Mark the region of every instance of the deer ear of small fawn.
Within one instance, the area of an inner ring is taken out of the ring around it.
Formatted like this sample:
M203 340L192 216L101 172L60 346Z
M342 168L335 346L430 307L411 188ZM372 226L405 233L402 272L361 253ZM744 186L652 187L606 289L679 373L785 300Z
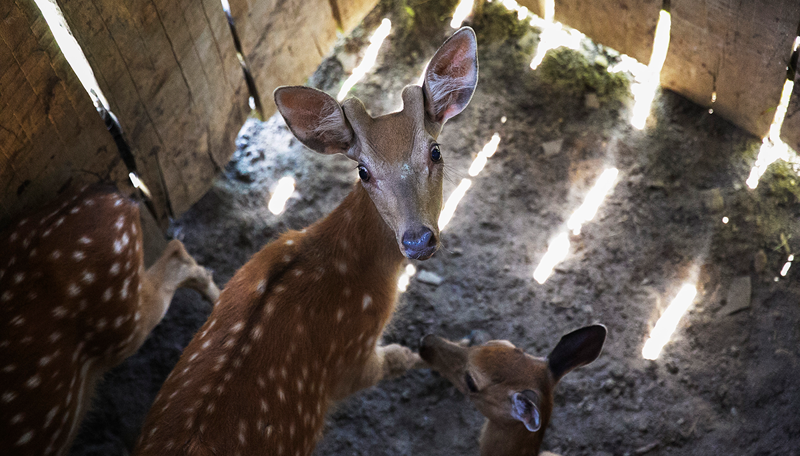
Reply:
M556 383L566 374L576 368L590 363L596 359L601 352L607 333L605 326L601 325L591 325L574 331L563 336L547 358L548 365Z
M347 153L353 141L354 134L338 102L326 93L312 88L300 86L278 87L273 94L278 109L290 129L297 139L310 149L323 154Z
M441 127L447 120L458 114L468 105L477 84L478 76L477 44L474 31L468 27L463 27L450 37L439 49L429 63L423 84L426 116L427 120Z
M514 419L521 421L529 432L537 432L541 427L541 417L539 409L539 397L533 390L523 390L525 391L513 393L511 400L512 400L511 415Z

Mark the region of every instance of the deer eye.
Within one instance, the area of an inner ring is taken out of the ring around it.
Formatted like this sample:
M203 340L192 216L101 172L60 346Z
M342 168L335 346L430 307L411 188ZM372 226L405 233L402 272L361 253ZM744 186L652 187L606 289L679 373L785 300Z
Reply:
M362 181L367 182L370 180L370 175L368 171L365 166L359 164L358 168L358 172L359 176Z
M434 144L431 149L430 155L431 159L433 162L437 162L441 161L442 158L439 144Z
M465 372L465 382L469 391L474 393L479 391L478 390L478 389L474 381L474 380L469 372Z

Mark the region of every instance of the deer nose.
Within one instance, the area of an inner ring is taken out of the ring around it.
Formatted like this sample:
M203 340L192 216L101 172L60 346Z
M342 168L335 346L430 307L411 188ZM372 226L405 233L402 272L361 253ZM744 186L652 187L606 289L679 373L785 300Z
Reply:
M419 355L425 362L429 363L433 362L434 350L433 346L436 341L437 335L429 334L421 338L420 342Z
M438 241L432 230L426 227L407 230L403 235L402 242L405 249L406 256L411 259L418 259L422 260L430 258L438 248Z

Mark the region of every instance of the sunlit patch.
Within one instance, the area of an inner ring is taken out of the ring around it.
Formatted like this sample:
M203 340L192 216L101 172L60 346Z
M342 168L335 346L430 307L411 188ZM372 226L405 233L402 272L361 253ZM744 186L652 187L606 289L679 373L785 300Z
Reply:
M691 284L684 284L678 294L673 300L661 316L652 330L649 338L645 344L642 351L642 356L646 359L653 360L657 359L664 345L668 343L679 322L682 317L690 307L697 293L695 285Z
M634 79L630 87L631 93L634 99L630 122L634 128L642 130L650 113L652 103L659 85L660 75L667 53L669 45L671 22L671 15L666 11L662 10L659 16L650 61L647 66L626 55L622 55L620 62L608 68L609 73L626 71L631 73Z
M42 13L58 45L70 66L78 77L85 90L89 93L95 103L100 104L108 111L109 105L101 90L92 70L80 46L72 35L60 9L54 1L48 0L34 0Z
M442 231L450 221L460 201L464 197L472 182L470 179L464 178L446 201L445 205L440 214L438 221L439 230Z
M758 186L759 180L766 170L769 165L780 159L796 165L800 162L795 151L780 139L780 133L794 85L793 81L787 80L784 85L780 102L776 110L774 118L767 136L763 139L756 162L751 170L748 179L745 181L749 188L754 189Z
M468 171L468 174L473 177L477 176L484 167L488 160L496 151L500 141L500 137L498 133L494 133L490 141L486 144L473 161Z
M790 268L794 259L794 255L792 254L791 254L782 268L780 272L780 276L784 277L787 275Z
M452 19L450 23L450 26L455 29L459 28L467 17L471 14L473 8L474 0L461 0L457 6Z
M375 64L380 47L385 39L389 34L391 30L391 22L388 18L384 18L378 28L370 38L370 44L367 49L361 63L354 69L352 74L347 78L337 96L337 101L342 101L352 87L366 75L372 68Z
M405 292L407 289L411 279L416 273L416 267L412 264L408 264L401 275L398 280L398 290L401 292Z
M574 235L579 235L583 224L593 219L599 207L605 199L607 195L614 186L618 175L618 169L614 168L609 168L604 171L598 179L587 195L582 205L572 214L567 223L568 229L572 231Z
M724 224L728 224L729 222L729 218L726 216L725 215L722 219L722 223Z
M543 284L551 275L555 267L565 259L569 251L570 246L569 235L566 231L553 238L550 243L547 251L534 272L533 277L539 284Z
M535 55L530 64L530 68L535 70L540 65L544 58L547 51L561 47L565 47L576 50L580 48L580 43L586 36L579 31L572 29L565 29L561 23L553 22L554 12L554 0L546 0L544 9L545 13L545 19L533 15L529 25L539 27L542 31L539 37L539 41Z
M609 168L602 173L595 184L589 191L581 206L572 214L567 223L567 228L575 235L579 235L583 224L593 219L598 209L615 185L619 171L615 168ZM548 246L548 250L533 273L533 278L542 285L551 275L555 267L566 258L570 245L568 232L564 232L555 237Z
M152 199L152 196L150 192L148 187L139 179L138 175L134 172L129 172L129 177L130 181L134 188L140 189L148 198Z
M279 180L270 200L268 206L271 213L278 215L283 212L286 202L295 190L295 180L289 176L285 176Z

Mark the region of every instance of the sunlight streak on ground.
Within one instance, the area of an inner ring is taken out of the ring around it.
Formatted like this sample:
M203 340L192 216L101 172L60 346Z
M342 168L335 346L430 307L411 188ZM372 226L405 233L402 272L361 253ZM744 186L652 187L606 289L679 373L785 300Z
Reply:
M283 212L286 202L295 190L295 180L289 176L285 176L279 180L277 185L268 204L268 208L273 215L278 215Z
M794 259L794 254L790 255L789 256L780 273L781 276L784 277L787 275L790 268Z
M609 168L604 171L599 178L586 197L583 203L573 214L569 219L567 225L568 229L572 231L574 235L579 235L583 224L593 219L599 207L603 202L608 194L615 185L618 172L618 168Z
M468 174L473 177L477 176L484 167L487 162L489 157L493 156L496 151L500 141L500 137L498 133L494 133L491 139L483 148L473 161L468 171Z
M462 24L467 17L471 14L473 8L474 0L461 0L457 6L452 19L449 25L454 29L458 29Z
M642 356L646 359L653 360L657 359L664 345L668 343L679 322L682 317L690 307L697 293L695 285L691 284L684 284L678 294L673 300L661 316L652 330L649 338L642 349Z
M93 102L102 104L105 109L109 110L109 105L100 88L92 69L81 48L71 33L60 9L53 0L34 0L41 11L58 45L70 66L78 77L85 90L90 94Z
M565 259L569 251L570 246L569 235L566 231L553 238L550 243L547 251L534 272L532 277L540 284L544 284L552 273L554 268Z
M370 44L367 49L361 63L354 69L352 74L347 79L343 85L337 96L337 101L342 101L346 96L350 89L368 73L375 64L382 43L389 34L391 30L391 23L388 18L384 18L378 28L373 34L370 39Z
M406 291L410 282L410 280L416 273L416 267L412 264L407 264L403 272L398 280L398 289L401 293Z
M757 188L759 180L766 170L769 165L780 159L796 164L799 162L796 152L780 139L780 133L794 85L793 81L787 80L784 85L780 103L776 109L775 115L768 134L763 140L756 162L752 168L746 183L751 190Z
M438 225L441 232L444 229L450 221L460 201L464 196L472 183L471 179L464 178L446 201L445 205L441 212L438 221Z

